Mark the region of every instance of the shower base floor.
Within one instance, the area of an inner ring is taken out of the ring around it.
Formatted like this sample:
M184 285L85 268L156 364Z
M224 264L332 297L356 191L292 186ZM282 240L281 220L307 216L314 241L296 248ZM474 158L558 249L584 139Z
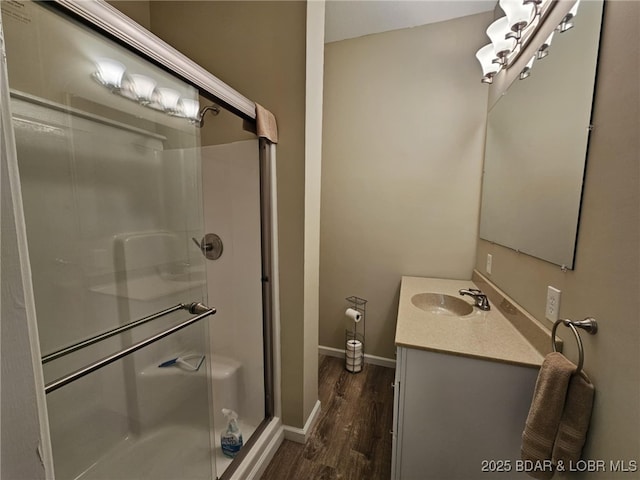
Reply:
M212 480L211 461L210 438L207 430L184 426L169 426L140 437L131 436L126 438L101 459L78 476L74 480L143 480ZM221 476L232 460L223 455L220 446L221 429L215 431L215 457L217 476ZM241 427L246 441L256 428L242 423Z

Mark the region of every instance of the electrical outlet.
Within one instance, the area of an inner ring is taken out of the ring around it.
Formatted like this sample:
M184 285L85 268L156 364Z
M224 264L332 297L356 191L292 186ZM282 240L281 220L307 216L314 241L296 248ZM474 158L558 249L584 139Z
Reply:
M560 300L561 296L561 291L558 289L548 285L545 315L547 319L553 322L557 321L559 317Z
M487 274L491 274L492 272L492 256L491 254L487 254L486 263L486 270Z

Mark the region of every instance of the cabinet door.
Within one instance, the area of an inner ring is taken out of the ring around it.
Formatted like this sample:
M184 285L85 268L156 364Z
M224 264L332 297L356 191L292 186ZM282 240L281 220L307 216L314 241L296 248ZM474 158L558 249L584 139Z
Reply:
M504 479L506 474L509 479L528 478L526 474L516 471L515 463L520 457L521 434L526 421L538 369L413 349L405 349L406 354L402 356L400 394L397 421L398 444L394 478L404 480L467 480L472 478L493 479ZM509 472L483 471L483 463L502 464Z

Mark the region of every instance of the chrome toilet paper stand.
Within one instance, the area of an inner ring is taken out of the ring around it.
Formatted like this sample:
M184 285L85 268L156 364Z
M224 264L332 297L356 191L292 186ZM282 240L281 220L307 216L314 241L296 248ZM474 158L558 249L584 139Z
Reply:
M362 363L364 363L365 336L366 332L366 308L367 300L356 296L345 297L347 302L349 302L351 308L357 311L361 314L361 319L359 322L353 321L351 323L350 328L345 329L345 349L349 349L349 340L355 340L360 342L362 346L362 350L361 354L362 362L359 368L349 368L349 359L348 352L345 350L345 368L352 373L357 373L362 371ZM362 333L358 332L358 324L362 324ZM355 359L356 350L354 346L353 354Z

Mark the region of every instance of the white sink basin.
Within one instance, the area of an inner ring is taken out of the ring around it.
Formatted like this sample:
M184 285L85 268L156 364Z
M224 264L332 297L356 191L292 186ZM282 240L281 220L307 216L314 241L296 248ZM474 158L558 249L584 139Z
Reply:
M461 298L445 294L424 292L411 296L411 303L418 308L428 313L432 314L461 317L473 313L473 306Z

